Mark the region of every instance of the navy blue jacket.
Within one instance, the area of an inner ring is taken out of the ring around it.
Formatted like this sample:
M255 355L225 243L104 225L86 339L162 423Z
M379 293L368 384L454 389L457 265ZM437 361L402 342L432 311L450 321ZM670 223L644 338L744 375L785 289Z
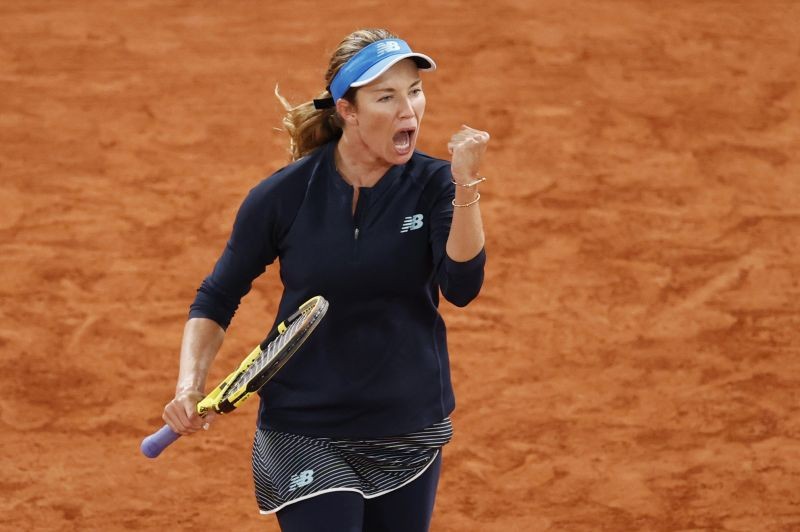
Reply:
M439 291L452 303L462 307L476 297L482 285L485 251L466 262L454 262L444 252L452 217L454 191L448 162L415 152L407 164L394 166L372 187L360 189L356 212L352 213L353 188L339 175L332 160L336 142L331 142L268 177L251 190L239 210L227 246L209 276L202 283L188 316L209 318L226 328L253 280L278 258L284 290L275 323L285 318L310 297L320 294L330 302L329 312L303 347L262 390L258 424L261 428L314 436L345 437L382 437L420 430L448 416L455 406L450 376L445 325L438 311Z

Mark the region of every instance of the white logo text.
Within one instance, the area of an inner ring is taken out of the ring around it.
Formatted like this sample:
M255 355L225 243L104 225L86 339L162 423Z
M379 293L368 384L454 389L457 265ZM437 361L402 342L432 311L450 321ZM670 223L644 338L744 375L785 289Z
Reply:
M314 470L305 470L291 477L290 482L289 491L293 491L301 487L305 486L309 484L314 480L313 476Z
M384 42L379 42L377 45L377 54L379 57L389 52L398 51L401 49L399 43L395 41L388 41Z
M423 225L423 214L416 214L405 218L400 232L403 233L407 232L410 230L415 230L420 229Z

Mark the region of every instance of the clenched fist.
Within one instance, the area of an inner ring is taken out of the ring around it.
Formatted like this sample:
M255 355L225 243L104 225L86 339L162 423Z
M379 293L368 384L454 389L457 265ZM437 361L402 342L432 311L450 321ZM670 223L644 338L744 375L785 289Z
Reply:
M204 397L204 394L196 390L178 390L174 399L165 406L163 413L162 418L170 427L174 432L183 435L191 434L202 428L207 429L214 418L214 412L209 412L205 417L201 417L197 412L196 407L197 403Z
M454 180L460 184L469 184L478 178L480 164L487 147L490 137L489 133L477 130L463 124L461 129L452 136L448 144L448 150L452 157L451 170Z

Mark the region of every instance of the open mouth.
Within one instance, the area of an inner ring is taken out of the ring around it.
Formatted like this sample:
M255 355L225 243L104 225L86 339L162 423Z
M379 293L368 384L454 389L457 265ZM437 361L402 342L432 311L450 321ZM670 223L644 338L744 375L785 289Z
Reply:
M414 136L416 132L416 128L403 128L396 132L393 138L393 142L395 149L399 155L405 155L409 153L413 145Z

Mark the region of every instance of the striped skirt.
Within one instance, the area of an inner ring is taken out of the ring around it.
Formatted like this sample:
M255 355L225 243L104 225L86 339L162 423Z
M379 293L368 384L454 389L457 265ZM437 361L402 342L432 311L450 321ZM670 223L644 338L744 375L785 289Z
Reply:
M446 419L418 432L400 436L365 440L319 438L258 429L255 435L252 460L256 497L261 514L273 513L290 504L332 491L352 491L360 493L366 498L373 498L402 487L422 475L438 454L442 446L451 440L453 431L450 419Z

